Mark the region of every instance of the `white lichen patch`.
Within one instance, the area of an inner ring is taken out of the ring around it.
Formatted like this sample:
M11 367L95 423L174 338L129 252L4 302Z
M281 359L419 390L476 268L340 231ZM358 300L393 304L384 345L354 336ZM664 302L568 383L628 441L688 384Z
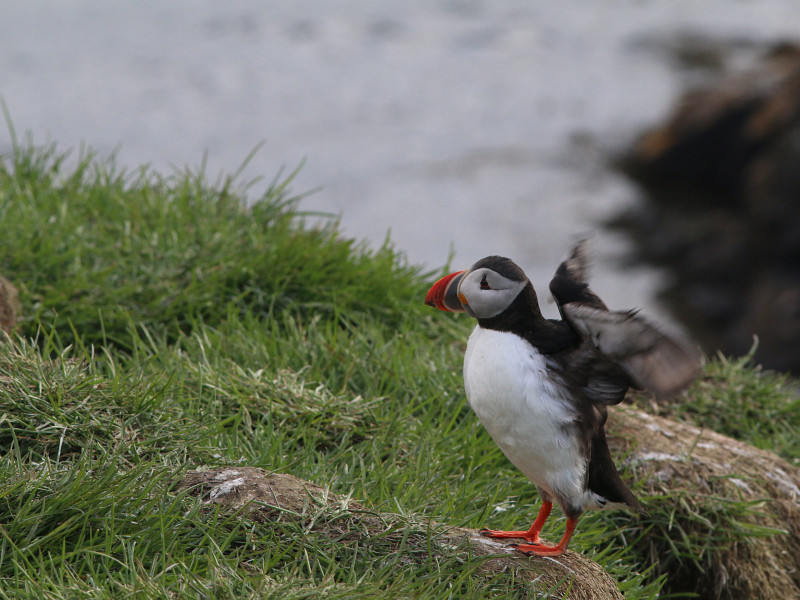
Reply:
M676 437L674 433L664 429L656 423L651 422L644 424L644 427L654 433L659 433L663 435L668 438Z
M728 480L737 487L741 489L750 495L754 495L754 492L746 482L738 478L732 477L728 479Z
M225 482L211 489L208 502L211 502L222 496L229 494L238 487L244 484L247 480L243 477L239 477Z
M765 476L769 479L777 483L779 487L782 491L790 496L795 500L800 499L800 488L795 484L784 470L776 466L772 471L766 471Z
M645 452L643 453L638 453L632 457L632 462L666 461L677 462L684 460L680 455L660 452Z
M213 480L216 481L224 481L228 480L232 478L237 478L241 477L241 472L237 470L232 468L222 470L218 473L214 475Z

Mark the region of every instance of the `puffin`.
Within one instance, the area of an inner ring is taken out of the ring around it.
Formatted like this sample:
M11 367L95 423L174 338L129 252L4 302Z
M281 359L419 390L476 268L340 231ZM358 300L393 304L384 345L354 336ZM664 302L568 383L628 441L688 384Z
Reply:
M699 374L701 366L700 353L686 339L666 332L634 310L612 312L587 284L590 258L587 239L577 243L556 271L549 287L562 319L545 319L540 310L535 289L521 268L507 257L493 256L484 257L469 268L442 277L429 289L425 301L428 306L455 313L464 312L478 321L467 342L463 368L464 385L469 405L508 460L536 485L542 503L538 515L528 530L513 531L481 530L481 534L490 538L524 540L510 546L529 556L559 556L565 552L583 511L623 507L646 515L644 508L621 478L610 453L604 430L608 406L621 403L629 388L645 390L661 398L680 395ZM539 536L555 501L566 517L566 531L556 545L545 544Z

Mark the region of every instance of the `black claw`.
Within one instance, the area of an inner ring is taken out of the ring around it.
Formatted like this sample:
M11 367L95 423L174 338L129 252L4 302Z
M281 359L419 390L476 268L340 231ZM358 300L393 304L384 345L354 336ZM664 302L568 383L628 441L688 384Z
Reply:
M519 550L519 544L512 544L507 547L513 548L513 549L518 551L522 554L526 556L532 556L533 554L532 552Z

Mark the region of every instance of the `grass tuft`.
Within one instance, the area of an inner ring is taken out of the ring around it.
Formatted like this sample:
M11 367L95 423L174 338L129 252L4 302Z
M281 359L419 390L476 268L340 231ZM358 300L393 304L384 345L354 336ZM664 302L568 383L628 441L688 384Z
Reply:
M197 319L211 325L221 323L232 309L265 318L287 309L300 316L321 315L330 318L369 312L389 321L396 320L412 297L418 269L410 267L387 245L374 251L339 236L333 219L316 228L304 227L303 215L295 209L300 198L289 193L292 175L271 184L262 196L247 204L237 192L236 181L229 177L214 185L208 183L203 172L162 176L145 169L132 173L117 170L112 162L101 163L90 153L78 158L77 165L67 170L67 155L51 147L17 146L8 160L0 161L0 217L4 225L4 242L0 247L0 264L20 284L21 300L28 308L23 332L32 337L38 328L54 329L63 346L76 336L84 346L101 345L131 350L130 322L159 334L189 331Z
M70 348L62 349L55 358L43 357L35 345L19 339L0 344L0 449L3 453L16 455L32 462L51 460L57 463L70 460L89 450L98 455L127 456L138 461L152 456L165 460L171 449L171 440L196 436L198 425L185 420L176 408L165 404L165 396L169 383L167 374L157 378L128 377L106 378L97 372L91 356L79 356ZM185 460L185 446L176 460Z

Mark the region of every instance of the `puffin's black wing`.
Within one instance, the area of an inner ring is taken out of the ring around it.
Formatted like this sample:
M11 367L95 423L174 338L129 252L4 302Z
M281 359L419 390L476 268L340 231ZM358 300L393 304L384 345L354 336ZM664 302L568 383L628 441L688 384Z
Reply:
M549 286L563 319L568 320L564 313L563 306L569 303L578 303L602 310L608 310L604 302L588 288L588 273L590 266L590 255L588 245L588 240L582 240L574 246L569 257L560 264Z
M569 257L560 264L550 284L550 289L566 325L580 338L585 340L568 358L571 374L580 381L580 394L594 404L607 405L616 404L622 401L631 383L629 376L621 366L599 354L593 344L587 343L581 330L577 328L565 312L565 307L576 304L591 307L599 311L608 311L606 305L588 286L589 259L588 242L584 239L574 247Z
M623 369L635 386L645 389L661 397L676 395L685 389L699 375L700 365L699 353L686 342L666 335L655 326L634 311L622 312L609 311L604 303L590 290L586 281L588 269L588 247L585 239L576 245L569 258L560 265L550 285L551 292L555 298L562 317L582 338L590 340L599 353Z
M581 335L590 339L602 354L621 366L636 385L661 397L673 396L686 389L700 372L699 353L686 343L667 336L635 312L611 312L572 302L563 307L566 318Z

